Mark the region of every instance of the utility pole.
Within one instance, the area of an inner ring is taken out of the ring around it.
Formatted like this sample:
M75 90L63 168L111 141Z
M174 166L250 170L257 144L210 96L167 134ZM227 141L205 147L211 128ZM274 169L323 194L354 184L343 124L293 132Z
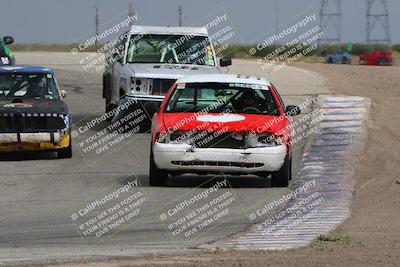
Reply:
M339 44L341 41L341 23L342 15L341 4L341 0L321 0L320 19L320 30L321 32L325 30L325 34L327 34L327 29L333 27L333 32L329 34L331 35L324 38L319 39L319 43L335 43Z
M98 8L96 4L95 7L95 33L96 37L95 46L97 50L98 44L98 38L97 38L99 35L99 19Z
M275 0L275 34L278 34L279 28L278 30L279 26L279 5L278 1L280 0Z
M389 14L387 6L387 0L367 0L366 26L366 43L380 43L391 44L390 30L389 19ZM376 30L378 24L382 25L384 37L378 38L380 37L373 37L373 32L375 28ZM374 6L380 4L382 11L375 9L374 10Z
M178 26L181 27L182 27L182 15L183 17L182 12L183 14L182 10L182 6L180 4L178 7Z
M128 17L131 18L133 17L135 13L132 3L130 3L128 9ZM133 21L130 21L129 26L129 28L131 28L133 24Z

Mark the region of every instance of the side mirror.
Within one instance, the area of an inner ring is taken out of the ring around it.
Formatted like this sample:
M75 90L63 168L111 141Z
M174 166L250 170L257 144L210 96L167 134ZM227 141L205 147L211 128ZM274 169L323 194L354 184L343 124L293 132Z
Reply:
M113 48L111 52L112 52L111 55L112 55L110 59L110 61L111 63L118 62L122 63L122 55L121 57L120 52L117 48Z
M301 112L300 108L297 106L294 105L290 105L286 107L285 114L287 116L295 116L300 114Z
M3 36L3 42L7 45L14 43L14 41L13 37L9 36L5 36L4 38Z
M65 90L61 90L61 94L62 98L65 98L67 96L67 92Z
M123 62L123 56L122 56L118 53L116 56L116 61L122 64Z
M223 67L229 66L232 65L232 60L229 58L221 58L220 61L220 66Z

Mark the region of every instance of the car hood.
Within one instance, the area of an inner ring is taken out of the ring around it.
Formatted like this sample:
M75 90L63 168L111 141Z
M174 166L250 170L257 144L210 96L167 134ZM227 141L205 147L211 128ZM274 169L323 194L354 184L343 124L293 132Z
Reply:
M217 74L222 73L220 69L216 67L209 66L189 65L162 64L129 64L129 68L133 71L134 77L142 78L163 79L177 79L181 77L189 75L206 74Z
M6 114L15 113L49 113L64 114L68 113L68 109L65 103L61 100L35 100L23 100L23 103L14 103L10 100L0 100L0 113Z
M165 128L169 131L187 131L196 130L201 131L206 130L216 132L216 131L233 132L245 132L268 133L273 133L288 125L288 120L284 117L265 115L243 114L209 114L187 113L163 113L163 121Z

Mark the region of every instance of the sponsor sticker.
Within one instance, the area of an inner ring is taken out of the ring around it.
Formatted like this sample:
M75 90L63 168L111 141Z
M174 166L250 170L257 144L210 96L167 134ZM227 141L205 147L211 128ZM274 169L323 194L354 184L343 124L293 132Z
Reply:
M252 85L252 87L250 88L255 89L260 89L269 90L268 86L262 85Z
M177 89L184 89L186 87L186 83L178 83L177 85Z
M32 106L32 104L18 103L9 103L11 104L6 104L5 103L4 108L31 108Z
M250 84L233 83L231 83L230 82L229 87L243 88L260 89L269 90L268 86L264 85Z

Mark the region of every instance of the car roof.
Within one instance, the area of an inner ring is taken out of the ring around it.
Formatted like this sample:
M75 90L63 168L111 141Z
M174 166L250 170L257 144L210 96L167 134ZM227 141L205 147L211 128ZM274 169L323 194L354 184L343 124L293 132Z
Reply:
M208 33L207 28L203 27L171 27L153 26L149 26L133 25L130 30L131 35L132 34L149 34L170 35L175 35L173 34L180 35L187 35L204 36L208 36Z
M6 65L4 66L0 66L0 73L45 73L54 74L53 70L47 68L30 66L10 66Z
M268 86L271 85L270 81L260 77L247 75L235 74L201 74L197 75L185 76L178 79L175 83L240 83L262 85Z

